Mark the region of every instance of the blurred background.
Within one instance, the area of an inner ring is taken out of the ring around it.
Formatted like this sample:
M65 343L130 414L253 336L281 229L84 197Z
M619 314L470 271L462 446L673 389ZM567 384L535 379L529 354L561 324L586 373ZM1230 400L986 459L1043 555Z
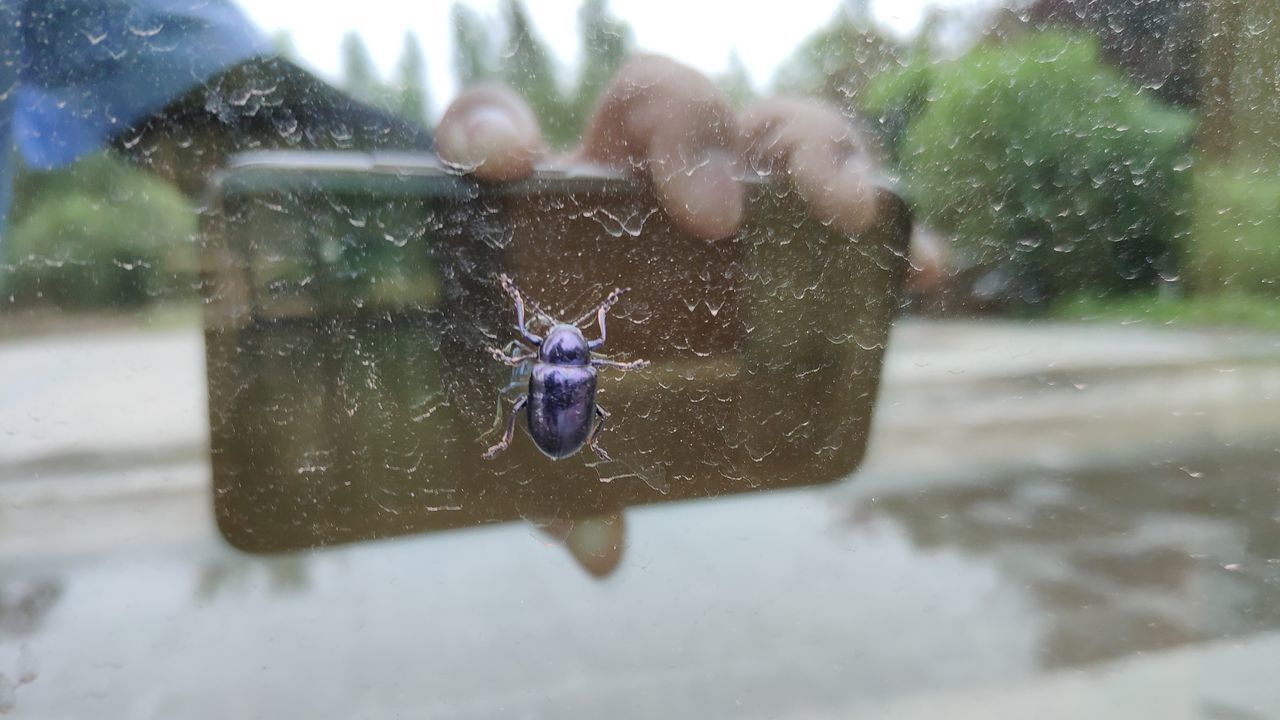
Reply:
M496 79L525 94L555 147L572 145L607 79L632 50L662 51L711 75L739 106L773 93L821 96L865 130L884 169L916 212L909 289L891 336L867 456L858 474L832 486L639 509L626 516L626 551L614 572L590 577L551 535L517 524L264 558L231 551L213 524L196 236L201 208L169 185L105 152L55 172L20 171L0 262L0 711L19 717L331 716L562 717L1280 718L1280 448L1280 3L1248 0L1059 0L908 3L798 0L727 12L723 3L606 2L304 3L244 2L280 52L361 100L431 126L460 86Z
M915 310L926 313L1144 319L1182 323L1227 322L1266 327L1273 316L1277 187L1274 175L1274 60L1269 49L1272 18L1262 3L1063 1L1001 6L995 3L919 4L804 2L786 12L723 17L712 6L699 6L673 22L658 9L615 9L604 0L551 4L534 14L519 1L411 10L345 7L304 14L290 3L246 3L245 10L273 36L277 50L362 100L424 124L434 121L458 87L487 80L503 81L528 97L553 145L565 148L577 138L601 90L628 53L641 49L667 52L711 75L740 106L769 93L820 95L868 129L884 162L918 210L917 265L947 270L915 278ZM38 310L179 310L193 302L195 215L179 193L103 153L62 171L21 175L0 271L5 314L11 321Z

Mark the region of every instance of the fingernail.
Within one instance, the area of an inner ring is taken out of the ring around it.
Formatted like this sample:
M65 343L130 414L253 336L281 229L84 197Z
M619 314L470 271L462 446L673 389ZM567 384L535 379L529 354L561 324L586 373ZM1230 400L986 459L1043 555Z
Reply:
M467 120L466 127L468 155L480 161L509 151L520 143L519 129L515 120L509 113L500 107L487 106L474 109Z
M520 145L519 128L517 121L507 109L495 105L479 105L466 109L457 119L447 116L438 129L436 140L436 150L441 159L454 166L467 171L475 171L483 165L488 171L497 166L513 165L512 152Z

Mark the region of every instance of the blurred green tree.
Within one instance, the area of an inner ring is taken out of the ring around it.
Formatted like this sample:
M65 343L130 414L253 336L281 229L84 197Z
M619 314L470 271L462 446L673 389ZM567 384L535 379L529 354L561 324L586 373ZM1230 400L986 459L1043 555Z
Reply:
M379 73L368 49L362 38L354 32L348 32L343 37L340 48L341 60L341 88L352 97L369 105L391 112L397 112L401 110L400 94L397 89L385 82Z
M429 113L425 60L417 37L411 32L406 33L401 53L396 63L394 82L388 83L380 75L365 44L359 35L350 32L343 36L341 47L341 88L357 100L426 126Z
M755 99L756 94L749 75L738 51L734 49L731 53L726 71L716 78L717 85L724 90L735 108L741 109Z
M536 35L527 11L521 0L507 0L504 6L504 18L507 29L506 41L498 74L503 82L523 96L539 119L544 135L553 147L565 147L580 137L581 127L574 122L571 99L566 97L558 81L557 66L541 38Z
M196 215L186 199L174 187L103 152L57 172L23 175L24 196L14 209L12 232L6 237L4 262L0 269L0 290L13 306L47 305L66 309L129 308L166 300L185 299L194 296L197 266L195 249Z
M341 60L341 80L343 89L354 97L366 102L372 101L377 94L377 89L381 84L370 53L362 38L356 32L347 32L343 37L340 48Z
M780 91L825 98L850 114L854 113L864 89L881 74L899 68L903 47L878 29L864 3L856 3L843 7L829 23L806 40L779 69L774 83Z
M609 12L607 0L585 0L578 12L581 49L581 65L573 105L573 120L579 131L584 127L601 95L611 80L633 49L634 42L631 28Z
M902 108L908 119L896 151L907 187L925 222L951 234L972 263L1008 267L1021 286L1035 287L1044 298L1079 292L1103 293L1152 287L1162 274L1175 272L1178 242L1185 236L1188 214L1190 113L1161 104L1101 61L1095 39L1050 32L1026 35L1007 44L978 46L959 59L926 67L916 64L877 80L866 96L881 108Z
M913 122L925 109L930 92L934 84L934 63L925 49L916 49L910 53L904 64L896 71L888 72L870 80L859 98L858 106L876 134L888 161L896 166L901 161L901 145L907 130Z
M500 54L483 19L473 10L461 4L453 5L454 70L460 87L490 80L499 80L522 95L539 118L545 137L553 147L566 147L579 139L585 124L606 86L633 49L633 35L629 26L609 12L607 0L585 0L578 13L582 59L576 85L564 81L561 70L543 41L535 32L528 12L522 0L507 0L503 7L502 21L505 28L505 37Z
M482 19L474 9L456 2L452 7L451 16L453 43L453 65L456 78L460 87L465 87L492 79L494 75L494 51L490 36Z
M1236 291L1274 297L1280 294L1280 243L1280 146L1275 139L1280 136L1280 4L1235 2L1205 4L1204 52L1197 57L1203 69L1202 97L1204 118L1199 128L1194 207L1189 274L1198 292Z
M396 89L399 99L397 110L400 115L426 127L430 113L429 96L427 85L425 59L417 36L411 32L406 32L402 51L396 69Z

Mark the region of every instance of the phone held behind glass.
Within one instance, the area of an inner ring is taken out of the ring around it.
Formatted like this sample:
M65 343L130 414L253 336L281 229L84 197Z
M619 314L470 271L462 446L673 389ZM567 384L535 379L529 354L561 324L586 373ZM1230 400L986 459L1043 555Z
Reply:
M484 186L452 174L429 157L302 153L242 155L221 177L204 234L202 255L214 497L219 526L232 544L245 550L269 552L520 519L543 521L611 513L633 505L830 482L849 476L864 453L890 323L899 304L911 220L902 201L883 189L877 225L858 238L811 218L783 181L748 181L748 216L738 235L714 242L692 237L673 226L643 182L596 171L544 172L516 184ZM500 440L516 400L526 391L532 365L507 366L490 349L519 354L515 309L499 278L505 274L523 293L530 333L541 336L557 321L578 320L588 341L599 335L594 309L614 288L630 288L608 311L607 342L598 351L617 362L649 361L640 371L599 370L596 402L610 414L597 439L609 462L588 449L554 461L533 445L522 409L510 448L487 461L483 454Z

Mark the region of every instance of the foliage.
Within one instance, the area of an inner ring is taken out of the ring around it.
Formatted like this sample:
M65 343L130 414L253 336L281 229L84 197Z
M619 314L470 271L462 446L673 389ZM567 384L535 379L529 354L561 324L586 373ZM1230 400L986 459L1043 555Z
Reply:
M567 78L542 39L535 31L524 0L506 0L502 7L503 36L499 42L488 32L485 21L475 10L456 2L452 9L455 74L461 87L492 80L501 81L523 97L537 116L545 137L553 147L563 148L578 140L602 93L634 48L633 32L628 24L612 15L607 0L583 0L578 13L581 53L580 70L576 79ZM729 73L718 80L735 102L745 103L753 93L740 59L731 57Z
M180 194L162 182L102 153L65 170L51 173L25 173L16 187L10 225L0 244L0 289L11 305L47 304L70 308L139 306L160 299L192 296L196 275L194 214ZM566 82L542 40L535 34L522 1L509 0L504 8L506 39L492 38L487 25L473 10L459 4L453 7L455 70L462 86L487 80L505 80L526 96L539 117L550 142L563 146L577 139L602 91L633 48L630 26L610 14L606 0L585 0L579 12L583 67L575 82ZM430 115L425 63L418 39L408 33L392 79L381 77L362 39L350 33L342 41L342 87L355 98L423 124ZM735 62L724 80L733 96L744 102L750 88L740 62ZM282 56L297 54L291 36L280 32L272 41Z
M340 52L343 89L357 99L367 102L376 103L384 98L379 97L383 88L370 53L362 38L356 32L347 32L342 38Z
M599 98L634 46L634 40L629 26L609 13L606 0L584 0L578 14L581 37L582 60L574 100L574 121L580 130L584 126Z
M137 307L159 300L193 296L196 274L195 213L181 194L167 184L104 154L90 157L72 167L43 177L47 192L33 197L21 213L14 213L12 232L5 237L5 260L0 269L0 289L12 305L50 305L63 308Z
M384 110L396 113L409 120L425 125L429 111L425 62L418 39L412 32L406 33L403 48L397 64L394 82L388 83L380 76L365 44L358 34L349 32L343 38L341 47L342 67L341 88L357 100Z
M897 71L882 74L870 81L860 98L859 105L870 121L890 162L896 165L901 161L900 147L907 130L925 109L934 81L933 63L925 52L917 52Z
M899 67L899 58L903 50L896 42L878 30L865 9L841 10L827 26L815 33L798 48L778 72L775 83L780 91L825 98L851 114L857 109L863 92L874 79Z
M720 76L716 78L717 85L723 89L734 108L741 110L757 97L749 75L739 53L735 50L731 53L727 70Z
M416 35L411 32L405 32L404 43L400 58L397 64L395 88L398 94L397 109L400 115L423 126L428 125L429 107L429 98L427 90L426 65L421 46Z
M1141 293L1119 298L1100 298L1090 294L1079 294L1065 299L1053 307L1053 315L1064 319L1104 322L1112 324L1140 324L1148 326L1188 327L1201 326L1225 326L1256 329L1272 332L1280 331L1280 306L1271 298L1252 293L1229 289L1222 293L1203 295L1183 295Z
M498 73L503 82L521 94L539 118L544 135L553 146L565 147L579 136L580 130L572 121L571 100L561 91L553 58L541 39L534 32L527 10L519 0L507 0L504 6L504 18L507 29L507 37Z
M1094 40L1050 32L1030 35L1003 46L980 46L963 57L925 71L911 65L868 94L870 98L908 114L923 84L929 87L922 107L906 128L898 148L900 168L923 220L954 237L972 262L1010 265L1021 279L1050 296L1079 291L1111 292L1153 286L1176 262L1176 241L1186 233L1189 177L1188 141L1193 122L1187 112L1166 107L1138 90L1100 60Z
M1277 86L1280 81L1280 49L1275 30L1280 27L1280 4L1215 3L1204 6L1209 29L1202 61L1204 65L1204 120L1200 129L1201 154L1196 173L1193 208L1195 215L1188 252L1188 274L1198 291L1257 292L1274 299L1280 292L1280 180L1276 170L1280 163L1280 114L1277 110Z
M567 147L578 139L603 90L631 51L633 44L630 26L609 14L607 0L585 0L578 13L582 54L581 69L576 84L566 81L544 42L534 31L528 11L521 0L507 0L503 7L504 38L499 52L486 30L485 23L475 11L460 4L453 6L454 69L460 85L465 86L490 80L500 80L523 96L537 116L548 142L556 147Z
M1247 51L1239 45L1244 39L1238 30L1222 32L1225 28L1212 28L1208 22L1210 14L1238 12L1245 7L1263 7L1269 3L1213 3L1202 0L1144 0L1140 2L1098 2L1094 0L1055 0L1050 2L1037 2L1030 8L1029 19L1037 25L1073 28L1099 38L1104 55L1136 83L1146 88L1166 102L1194 108L1203 101L1203 71L1201 61L1212 38L1224 38L1235 53L1247 56Z
M1241 166L1214 167L1208 166L1199 169L1195 181L1194 223L1187 250L1187 268L1196 288L1205 291L1219 290L1261 292L1273 298L1280 294L1280 182L1273 173L1254 170Z
M494 73L493 62L494 50L483 20L472 7L456 3L452 6L451 19L453 42L453 63L455 75L461 88L490 80Z

